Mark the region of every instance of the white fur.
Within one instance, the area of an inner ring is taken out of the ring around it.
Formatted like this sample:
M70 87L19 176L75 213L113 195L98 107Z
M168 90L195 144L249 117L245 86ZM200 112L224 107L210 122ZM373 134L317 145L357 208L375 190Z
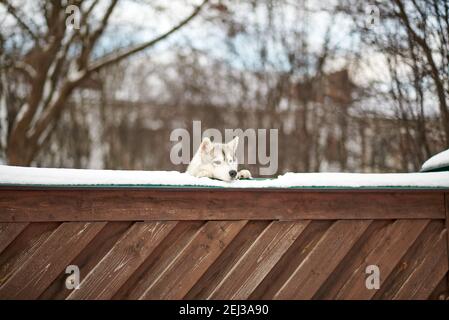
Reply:
M242 170L237 173L238 162L236 154L238 143L238 137L235 137L233 140L226 144L216 143L211 142L209 138L205 137L203 140L188 167L186 172L196 177L206 177L218 179L224 181L230 181L243 178L248 179L252 177L248 170ZM237 172L236 177L231 177L230 172L234 170Z

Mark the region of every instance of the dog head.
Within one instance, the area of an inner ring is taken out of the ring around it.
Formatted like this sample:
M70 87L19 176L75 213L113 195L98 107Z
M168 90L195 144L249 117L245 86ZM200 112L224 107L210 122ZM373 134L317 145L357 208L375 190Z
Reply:
M202 169L209 172L213 178L225 181L231 181L237 178L237 171L238 163L236 154L238 143L238 137L236 137L231 141L225 144L212 142L206 136L203 140L199 148L199 150L201 157L201 163Z

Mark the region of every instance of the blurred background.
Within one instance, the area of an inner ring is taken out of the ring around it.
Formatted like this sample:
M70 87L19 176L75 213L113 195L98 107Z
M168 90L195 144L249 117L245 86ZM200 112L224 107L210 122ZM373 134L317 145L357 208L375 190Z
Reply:
M200 119L203 131L208 128L279 129L278 174L289 171L394 172L418 171L422 163L432 155L449 147L449 0L340 1L274 0L245 1L203 0L98 0L58 1L0 0L0 163L25 166L112 169L185 170L185 166L172 164L170 160L170 133L179 127L192 131L192 122Z

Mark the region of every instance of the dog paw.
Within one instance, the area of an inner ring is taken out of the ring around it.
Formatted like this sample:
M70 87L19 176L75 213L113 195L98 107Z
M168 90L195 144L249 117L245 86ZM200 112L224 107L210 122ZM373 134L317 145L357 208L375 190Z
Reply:
M250 179L252 178L251 174L249 170L241 170L238 172L237 179Z

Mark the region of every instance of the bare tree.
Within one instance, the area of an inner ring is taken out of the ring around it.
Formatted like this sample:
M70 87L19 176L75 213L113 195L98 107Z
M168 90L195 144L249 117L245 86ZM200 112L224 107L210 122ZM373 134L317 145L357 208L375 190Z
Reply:
M374 2L380 13L379 21L375 21L374 25L367 24L367 4L351 0L341 0L339 11L351 16L354 21L354 31L359 34L362 43L372 49L376 49L388 59L390 74L393 78L391 90L397 93L392 97L406 123L411 117L418 118L419 133L417 138L424 148L423 152L419 151L417 155L425 153L424 157L420 156L419 162L429 155L430 149L426 140L426 118L429 113L429 107L433 105L437 106L441 119L440 125L443 129L445 146L449 148L449 71L447 67L449 63L449 2L438 0L417 0L407 1L399 0ZM403 77L404 69L408 71L408 77ZM398 71L402 69L402 74Z
M394 14L402 23L406 30L411 52L413 52L414 46L418 48L417 53L422 54L425 58L427 71L434 83L436 94L438 98L443 127L445 132L446 140L446 147L449 147L449 110L448 106L449 92L449 69L448 71L449 59L449 3L445 1L431 0L433 1L412 1L408 5L400 0L395 0L396 8ZM415 55L415 62L418 58Z
M185 18L169 30L149 41L121 48L102 56L95 55L95 50L109 23L111 16L119 0L111 0L99 18L93 14L101 2L96 0L90 1L77 0L63 1L39 1L39 18L35 19L8 0L0 0L1 3L15 22L15 30L19 30L20 37L27 40L21 49L16 51L13 56L2 58L2 73L8 72L8 80L18 72L25 81L23 103L16 108L11 108L4 100L2 108L8 112L7 121L1 125L9 128L1 128L7 134L5 146L7 162L12 165L29 165L54 131L55 126L62 113L69 109L69 99L74 90L80 87L96 73L162 41L182 28L197 16L209 0L205 0L199 5ZM80 29L71 28L66 25L66 9L68 5L75 5L80 11ZM1 94L6 97L10 93L5 91L12 88L3 82ZM35 20L43 21L43 25L39 25Z

